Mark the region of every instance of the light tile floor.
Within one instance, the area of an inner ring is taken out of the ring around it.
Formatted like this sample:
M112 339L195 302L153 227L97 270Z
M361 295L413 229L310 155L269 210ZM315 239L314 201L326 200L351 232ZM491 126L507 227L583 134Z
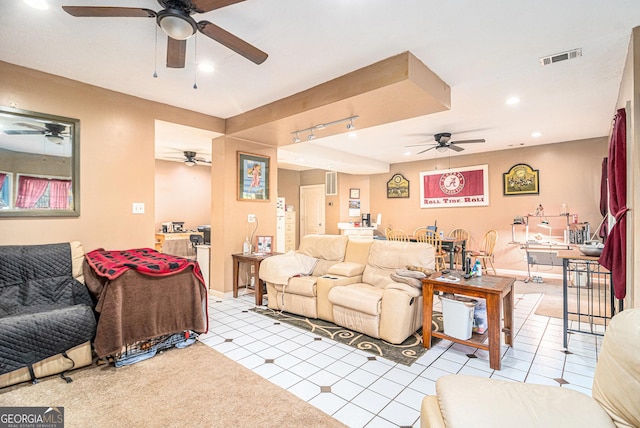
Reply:
M569 335L569 353L564 353L562 345L562 320L536 315L535 310L542 298L542 294L516 294L514 310L515 335L513 347L503 346L502 369L498 371L489 367L488 352L442 340L410 366L402 365L347 346L286 324L274 324L274 320L250 311L254 306L254 296L250 294L234 299L209 299L210 331L199 338L202 342L351 427L416 427L420 425L419 410L423 396L435 394L435 381L442 375L459 373L520 382L551 385L578 390L589 395L602 337L578 333Z

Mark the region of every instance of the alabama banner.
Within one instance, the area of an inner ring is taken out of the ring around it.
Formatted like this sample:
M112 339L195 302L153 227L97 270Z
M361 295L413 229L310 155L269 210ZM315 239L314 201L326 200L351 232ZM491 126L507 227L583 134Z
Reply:
M470 206L489 206L488 187L488 165L481 165L469 167L449 169L441 171L425 172L420 172L420 208L436 208Z

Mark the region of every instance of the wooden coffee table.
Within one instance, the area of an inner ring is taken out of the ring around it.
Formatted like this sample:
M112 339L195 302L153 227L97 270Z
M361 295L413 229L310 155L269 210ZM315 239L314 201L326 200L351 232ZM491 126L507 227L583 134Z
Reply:
M443 275L437 272L422 280L423 300L423 346L428 349L431 345L431 337L438 337L477 348L489 351L489 360L491 369L500 370L501 366L500 344L501 320L501 313L504 313L504 326L502 330L505 334L505 344L512 345L513 306L514 302L513 288L516 278L487 275L468 279L460 278L460 282L449 282L438 279ZM463 340L449 336L441 332L432 332L433 291L458 294L466 296L486 299L487 307L487 319L488 327L486 332L482 334L473 333L471 339ZM488 337L488 343L485 342Z

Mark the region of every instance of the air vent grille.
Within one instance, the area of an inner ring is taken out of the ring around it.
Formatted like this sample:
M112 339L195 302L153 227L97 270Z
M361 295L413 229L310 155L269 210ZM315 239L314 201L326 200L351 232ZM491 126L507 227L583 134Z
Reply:
M582 56L582 48L572 50L540 58L540 64L544 66L545 65L549 65L558 62L576 58Z
M332 196L337 195L337 172L326 172L326 195L328 196Z

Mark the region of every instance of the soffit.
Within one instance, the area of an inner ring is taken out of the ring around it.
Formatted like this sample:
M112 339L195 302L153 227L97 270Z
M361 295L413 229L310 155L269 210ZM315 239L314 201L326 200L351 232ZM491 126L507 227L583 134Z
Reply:
M450 87L409 52L404 52L293 95L230 118L226 122L226 134L234 137L276 146L291 145L294 131L356 115L360 117L354 122L355 128L362 129L443 111L450 109L451 95ZM325 137L347 132L346 125L337 124L314 132L318 137ZM299 136L303 140L308 133Z

